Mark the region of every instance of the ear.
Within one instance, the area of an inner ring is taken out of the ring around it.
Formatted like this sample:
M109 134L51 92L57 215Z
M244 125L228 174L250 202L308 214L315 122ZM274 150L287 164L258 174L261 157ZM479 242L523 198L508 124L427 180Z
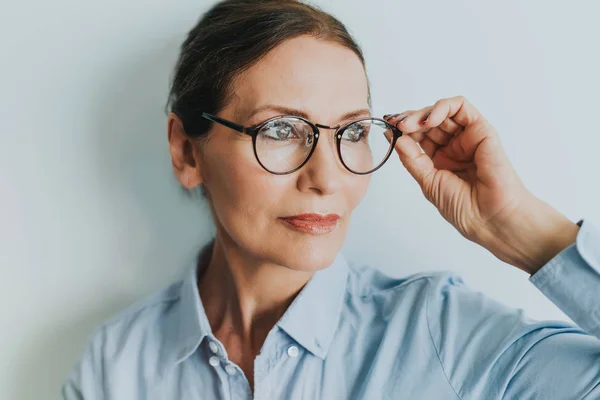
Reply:
M181 185L187 189L192 189L203 183L200 155L195 149L192 141L185 133L181 119L175 113L171 112L168 116L168 136L171 159L174 173Z

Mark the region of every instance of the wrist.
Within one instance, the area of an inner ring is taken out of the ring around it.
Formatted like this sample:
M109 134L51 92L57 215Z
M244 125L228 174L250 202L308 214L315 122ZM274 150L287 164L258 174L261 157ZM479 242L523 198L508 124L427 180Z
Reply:
M548 204L534 197L527 206L516 212L504 222L488 226L486 232L482 245L487 248L498 258L532 275L546 264L559 253L570 245L575 242L580 227Z

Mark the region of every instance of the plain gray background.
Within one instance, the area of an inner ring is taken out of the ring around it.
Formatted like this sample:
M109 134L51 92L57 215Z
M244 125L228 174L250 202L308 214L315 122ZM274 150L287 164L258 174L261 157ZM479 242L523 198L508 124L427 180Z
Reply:
M96 326L122 308L176 279L213 232L205 203L185 197L172 177L163 110L171 71L184 36L211 2L154 0L56 1L3 2L0 11L0 263L2 274L0 280L0 399L46 399L55 397L67 373L79 357L86 338ZM424 107L443 97L465 95L496 127L514 165L530 190L575 221L582 217L600 226L598 96L599 85L600 2L528 1L376 1L325 0L316 2L345 22L365 50L376 115ZM523 308L534 318L566 318L527 281L527 275L495 259L489 252L463 239L422 196L416 184L394 155L388 164L373 176L371 188L356 212L343 252L350 259L368 263L398 276L424 270L449 269L458 272L473 287L509 305Z

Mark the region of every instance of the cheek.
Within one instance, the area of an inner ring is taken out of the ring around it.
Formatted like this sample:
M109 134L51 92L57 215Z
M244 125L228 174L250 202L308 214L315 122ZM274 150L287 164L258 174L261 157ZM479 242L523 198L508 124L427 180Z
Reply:
M348 203L352 211L357 207L364 197L368 188L371 179L371 175L355 175L351 177L347 186L347 193Z
M340 190L327 200L328 205L339 207L338 211L346 213L345 223L336 233L322 237L303 236L288 230L276 221L280 214L289 212L295 200L294 194L297 190L297 178L293 175L279 176L268 173L257 163L252 152L233 148L229 151L220 153L213 152L207 161L204 175L206 187L211 197L212 208L219 230L239 245L253 253L278 264L299 270L321 268L329 264L344 242L351 213L363 198L370 182L370 176L348 175L339 177L345 181Z
M288 187L288 183L267 172L257 163L251 150L243 149L233 149L234 151L221 154L213 153L206 163L206 187L211 196L213 209L219 221L230 234L246 229L250 226L255 232L270 219L264 217L275 216L278 206Z

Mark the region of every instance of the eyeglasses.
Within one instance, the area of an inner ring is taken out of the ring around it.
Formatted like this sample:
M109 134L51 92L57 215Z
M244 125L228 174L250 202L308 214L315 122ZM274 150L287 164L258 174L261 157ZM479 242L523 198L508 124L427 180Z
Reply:
M388 159L398 138L404 133L383 119L375 118L366 118L350 122L341 126L331 127L320 124L315 124L302 117L292 116L277 116L250 127L246 127L207 113L202 113L202 117L248 135L252 137L254 153L259 164L270 173L281 175L293 173L306 164L316 147L320 134L319 128L330 129L335 129L336 146L339 157L344 167L352 173L363 175L369 174L380 168Z

